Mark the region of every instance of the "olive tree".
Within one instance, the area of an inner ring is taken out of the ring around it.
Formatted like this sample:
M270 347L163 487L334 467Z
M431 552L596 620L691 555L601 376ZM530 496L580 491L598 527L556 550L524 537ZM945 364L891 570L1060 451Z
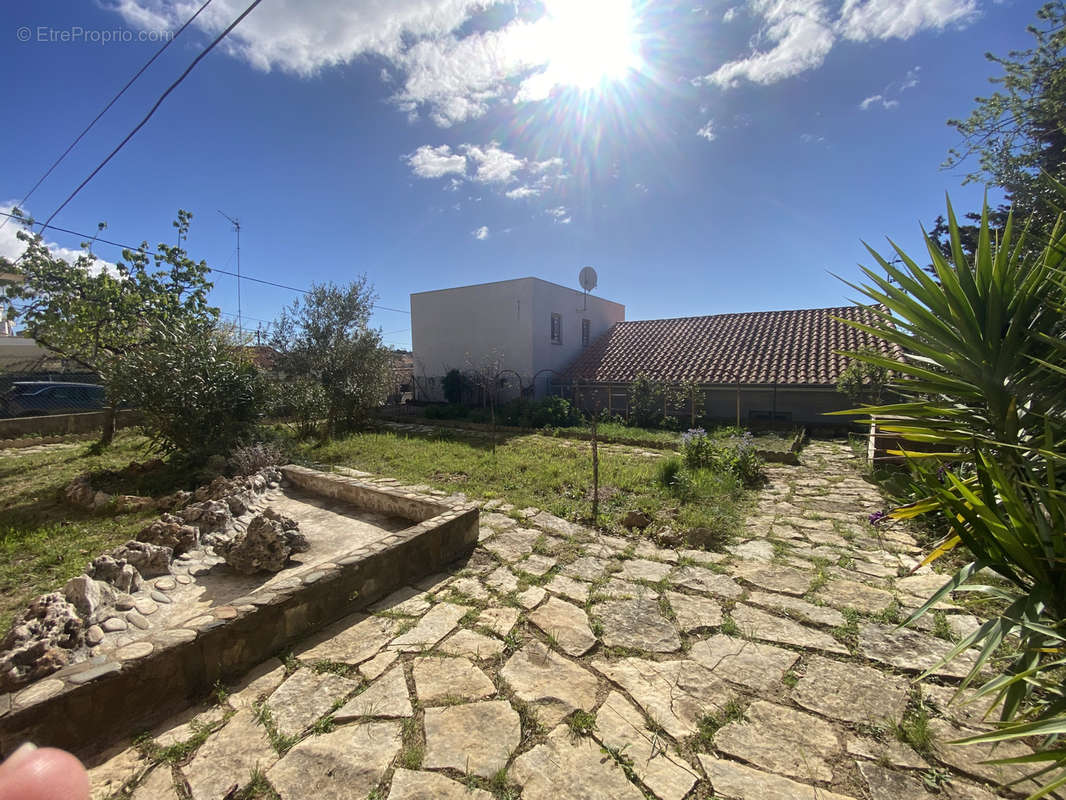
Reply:
M370 328L369 323L375 296L365 277L346 285L318 284L283 311L272 327L269 343L278 353L277 368L294 379L311 379L322 385L325 395L326 434L332 436L352 430L366 423L372 410L386 398L389 384L390 351L382 344L380 332Z

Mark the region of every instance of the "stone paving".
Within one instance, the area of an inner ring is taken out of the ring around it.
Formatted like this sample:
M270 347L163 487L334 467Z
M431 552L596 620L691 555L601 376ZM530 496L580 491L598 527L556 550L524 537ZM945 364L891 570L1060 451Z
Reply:
M952 702L962 669L952 664L921 685L913 680L978 620L949 602L919 630L895 631L894 623L942 580L927 568L915 571L921 551L906 533L873 530L865 517L884 503L876 490L860 478L850 449L837 442L813 442L803 453L800 467L775 466L741 537L723 553L658 548L645 539L598 534L536 509L516 509L498 500L484 504L480 542L472 557L322 631L282 660L272 659L244 677L217 702L190 710L139 739L102 754L91 771L94 798L219 800L239 797L399 800L521 798L528 800L677 800L710 797L749 800L923 800L930 796L959 800L1025 795L1024 787L1000 788L1019 774L1016 768L981 764L988 753L947 744L982 728L982 708ZM994 754L1006 757L1027 751L1017 744Z

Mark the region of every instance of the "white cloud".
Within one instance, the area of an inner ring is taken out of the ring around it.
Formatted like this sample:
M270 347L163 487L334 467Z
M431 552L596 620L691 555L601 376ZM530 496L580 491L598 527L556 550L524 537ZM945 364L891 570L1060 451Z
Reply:
M825 142L825 137L809 133L804 133L800 135L801 141L805 144L816 144Z
M754 0L750 8L766 22L762 37L774 43L773 47L745 58L728 62L702 80L724 87L735 87L743 78L756 83L769 84L820 66L833 45L834 38L828 13L824 5L818 0Z
M478 240L486 240L489 236L489 228L486 226L481 226L470 233L474 238Z
M862 41L895 38L907 39L924 30L941 30L949 26L965 26L977 16L977 0L846 0L835 18L825 0L752 0L749 9L763 21L763 27L754 39L756 43L769 42L770 46L759 49L757 43L749 56L729 61L695 82L714 84L724 88L736 87L743 80L764 84L773 83L819 67L839 39ZM899 91L912 87L904 85Z
M735 18L738 12L737 7L731 7L723 14L722 21L726 23L732 22Z
M709 120L698 130L697 135L705 139L709 142L713 142L717 137L712 120Z
M886 110L892 110L899 107L900 103L899 97L903 92L918 86L919 82L918 75L920 68L916 66L908 71L902 81L889 84L883 91L865 98L859 105L860 110L865 111L878 106Z
M495 143L491 143L485 148L474 145L464 145L463 149L476 166L476 170L473 180L484 183L507 183L515 180L515 173L523 169L526 164L525 160L503 150Z
M313 75L325 68L349 63L362 55L380 55L394 60L404 53L406 40L445 35L457 29L475 13L494 4L493 0L280 0L271 0L255 10L227 37L226 46L230 53L265 71L275 68L303 76ZM196 0L120 0L114 8L129 24L144 29L175 29L189 17L201 3ZM200 16L194 25L216 35L247 7L246 0L215 0Z
M453 153L448 145L442 145L435 147L428 145L422 145L406 158L408 163L415 175L421 178L438 178L452 173L465 174L467 162L465 155Z
M27 247L26 243L18 238L18 232L23 229L22 225L13 219L9 219L7 223L0 231L0 256L13 262L21 256ZM59 258L73 264L84 254L84 250L64 247L46 239L45 244L54 258ZM90 271L94 272L105 269L112 270L116 267L114 263L98 257ZM10 214L18 202L14 201L0 202L0 211ZM8 218L0 217L0 220Z
M567 208L562 205L544 210L546 214L552 217L555 222L559 224L571 224L572 218Z
M511 200L524 200L548 194L560 182L566 180L565 161L559 157L551 157L543 160L527 159L502 149L497 142L490 142L486 145L462 144L453 149L447 145L422 145L405 158L415 176L428 179L448 178L448 183L443 188L447 191L456 191L468 181L488 185ZM517 182L517 186L508 186Z
M839 29L842 36L847 39L857 41L894 38L907 39L922 30L933 29L941 30L948 26L970 22L977 14L977 0L845 0L842 8Z
M526 199L532 197L539 196L540 191L533 187L527 185L523 185L506 192L506 197L513 199Z

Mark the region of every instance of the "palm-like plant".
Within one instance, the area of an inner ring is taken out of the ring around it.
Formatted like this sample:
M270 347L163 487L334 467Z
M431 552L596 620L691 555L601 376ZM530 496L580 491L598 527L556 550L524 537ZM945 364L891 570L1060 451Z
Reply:
M932 275L893 244L899 261L893 264L870 249L884 275L864 268L869 284L851 285L881 306L879 323L870 326L848 322L898 345L903 351L902 362L869 353L848 353L853 358L893 370L893 387L905 402L850 411L877 416L879 427L939 452L905 452L924 497L889 514L898 520L923 514L941 514L950 533L925 561L929 563L962 543L974 557L903 624L913 622L950 591L978 592L998 601L1002 611L956 645L946 661L973 646L980 648L977 662L963 686L982 678L977 697L993 697L1003 704L997 730L959 742L994 741L1042 736L1043 745L1027 762L1048 762L1035 774L1044 784L1031 797L1041 797L1066 783L1066 752L1057 745L1066 728L1066 692L1061 681L1066 662L1066 492L1061 484L1066 466L1066 228L1061 218L1045 248L1034 248L1024 229L1018 237L1010 219L997 241L991 235L986 204L973 257L964 254L958 224L948 203L952 258L946 258L932 238L925 236ZM931 461L939 466L951 460L966 466L957 472L922 468ZM984 578L994 572L1002 580Z

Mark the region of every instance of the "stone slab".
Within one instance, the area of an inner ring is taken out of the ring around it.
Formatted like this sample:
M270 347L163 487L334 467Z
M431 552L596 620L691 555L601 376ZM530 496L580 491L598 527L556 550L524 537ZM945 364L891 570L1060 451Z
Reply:
M789 645L845 655L850 651L827 633L813 629L788 619L774 615L745 604L737 604L732 612L732 616L743 636Z
M353 697L333 715L335 722L341 724L366 718L398 718L413 716L413 709L409 698L408 689L402 666L397 666L378 678L359 694Z
M633 698L649 718L677 740L696 733L698 720L705 714L722 708L736 693L727 683L694 661L668 661L658 662L635 658L626 658L613 662L594 660L592 666Z
M552 727L573 711L578 709L591 710L596 704L598 682L596 676L581 666L561 656L539 641L533 640L515 653L506 663L500 672L500 677L514 692L518 698L534 706L534 710L541 723L547 727Z
M194 800L217 800L225 795L234 784L243 785L248 782L255 770L267 771L279 758L272 746L265 730L256 720L251 709L242 709L235 714L220 731L211 736L198 750L191 762L182 769Z
M492 795L483 790L466 786L437 773L405 769L401 767L396 769L392 779L390 792L386 800L492 800Z
M600 620L603 630L601 637L604 644L609 647L619 647L661 653L675 652L681 648L681 640L672 622L663 616L657 600L641 598L625 600L612 600L596 605L594 615Z
M678 592L671 591L666 593L667 600L676 617L678 626L683 632L688 633L705 628L718 627L722 622L723 617L721 606L715 600L700 596L683 594Z
M827 717L851 722L891 728L901 719L908 700L910 684L906 679L865 666L834 661L813 654L808 660L805 673L792 692L793 699L804 708Z
M492 700L461 705L426 709L424 720L426 745L423 765L428 768L451 768L464 773L490 778L507 765L510 756L517 747L521 738L521 723L517 713L506 700Z
M436 605L427 612L412 629L398 636L389 643L387 647L404 652L414 652L432 647L453 630L464 615L472 609L468 606L458 605L444 602Z
M522 800L644 800L644 794L627 779L622 768L612 759L603 755L598 744L587 737L572 738L568 729L561 725L552 731L545 742L518 757L510 769L510 776L523 787Z
M717 758L710 755L701 754L697 757L708 777L716 797L726 798L730 800L855 800L855 798L838 794L824 789L758 770L730 760Z
M756 699L747 709L744 720L731 722L718 730L714 737L715 747L723 753L777 774L795 778L819 781L832 781L833 775L829 761L839 756L841 747L832 726L820 718L779 705Z
M400 723L388 721L346 726L326 734L310 737L298 743L267 772L267 778L277 791L282 800L300 800L311 796L325 800L363 800L381 781L389 765L400 751L402 744Z
M572 656L581 656L595 645L596 639L591 630L585 611L579 607L555 597L551 597L548 601L529 614L528 619L556 642L565 653Z
M495 686L485 673L464 657L430 657L414 660L413 673L416 691L419 699L423 704L475 700L491 696L496 692Z
M297 736L331 709L335 702L359 688L359 681L330 672L319 673L304 667L293 674L267 699L265 706L270 712L278 733L285 736Z
M632 768L637 777L661 800L682 800L701 777L689 764L676 753L665 739L647 729L642 713L620 693L612 691L596 714L596 738L604 745L624 753L632 759Z
M760 692L770 691L781 686L783 676L799 659L798 653L721 634L717 634L705 640L693 642L688 656L718 677Z

